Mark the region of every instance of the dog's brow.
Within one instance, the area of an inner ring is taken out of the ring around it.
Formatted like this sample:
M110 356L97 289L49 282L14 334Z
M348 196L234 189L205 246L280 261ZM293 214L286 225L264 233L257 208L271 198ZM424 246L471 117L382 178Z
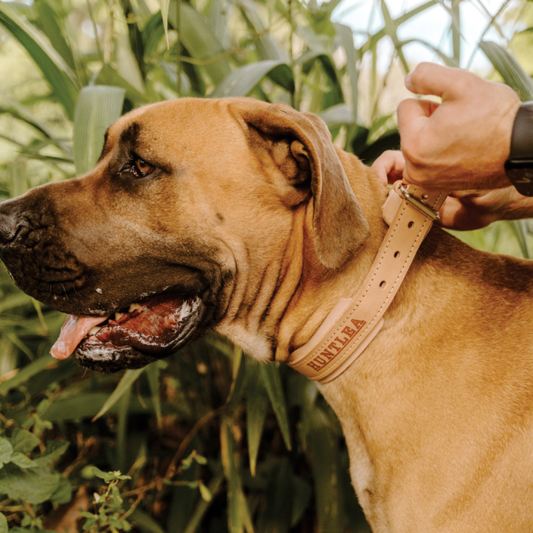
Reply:
M134 146L136 142L140 132L140 126L138 123L134 122L122 131L120 135L119 142L121 144L127 144L131 146Z
M109 152L110 148L108 145L109 129L111 128L108 128L105 133L104 136L104 142L103 146L102 151L98 160L98 162L103 159L108 152Z

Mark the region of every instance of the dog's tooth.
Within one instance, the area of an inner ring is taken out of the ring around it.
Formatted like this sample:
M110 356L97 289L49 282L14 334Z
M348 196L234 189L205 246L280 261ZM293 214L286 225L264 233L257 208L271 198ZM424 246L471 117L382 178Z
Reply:
M94 335L102 328L100 327L96 326L90 329L92 330L89 331L89 335Z
M130 304L128 312L130 313L136 310L141 308L141 305L139 304Z
M115 313L115 320L119 320L122 316L124 316L125 313Z

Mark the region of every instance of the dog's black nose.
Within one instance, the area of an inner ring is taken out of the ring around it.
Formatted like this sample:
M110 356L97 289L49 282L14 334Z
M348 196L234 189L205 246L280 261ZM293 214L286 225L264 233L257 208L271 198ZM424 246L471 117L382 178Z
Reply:
M18 226L16 218L7 204L9 202L4 202L0 204L0 245L4 245L12 241L16 234Z

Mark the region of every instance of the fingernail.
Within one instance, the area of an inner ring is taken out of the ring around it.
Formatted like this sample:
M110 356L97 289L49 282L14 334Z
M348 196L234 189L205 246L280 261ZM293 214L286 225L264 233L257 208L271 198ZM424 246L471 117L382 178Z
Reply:
M405 78L405 84L408 88L411 84L412 72L411 72L407 74Z

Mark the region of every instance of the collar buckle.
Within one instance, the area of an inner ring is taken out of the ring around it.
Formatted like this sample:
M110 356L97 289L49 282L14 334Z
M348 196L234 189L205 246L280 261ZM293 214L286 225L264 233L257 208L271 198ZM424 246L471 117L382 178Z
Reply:
M409 193L402 182L398 181L394 188L397 193L402 196L407 202L418 210L423 214L429 217L434 221L439 220L440 218L439 213L430 207L424 200L417 197Z

